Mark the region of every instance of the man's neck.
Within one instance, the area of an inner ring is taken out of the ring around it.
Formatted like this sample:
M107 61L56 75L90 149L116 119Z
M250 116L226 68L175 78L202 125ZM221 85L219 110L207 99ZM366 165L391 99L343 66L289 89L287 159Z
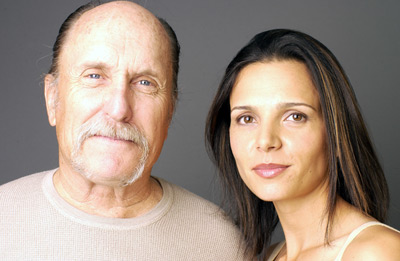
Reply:
M154 208L161 199L163 194L162 189L158 181L148 175L139 179L132 184L127 186L109 186L102 184L96 184L83 177L79 174L75 173L76 176L67 175L58 169L53 178L53 182L56 190L63 199L73 206L89 214L108 217L121 218L130 218L142 215Z

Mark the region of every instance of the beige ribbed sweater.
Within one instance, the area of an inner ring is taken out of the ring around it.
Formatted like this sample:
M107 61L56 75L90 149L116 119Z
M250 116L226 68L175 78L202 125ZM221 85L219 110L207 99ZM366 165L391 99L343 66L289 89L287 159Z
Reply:
M230 260L243 260L239 244L240 240L239 233L229 219L225 217L215 205L185 190L162 179L158 179L163 189L163 198L151 211L144 215L136 218L122 219L101 217L87 214L71 206L60 197L53 186L52 179L55 170L30 175L0 186L0 260Z

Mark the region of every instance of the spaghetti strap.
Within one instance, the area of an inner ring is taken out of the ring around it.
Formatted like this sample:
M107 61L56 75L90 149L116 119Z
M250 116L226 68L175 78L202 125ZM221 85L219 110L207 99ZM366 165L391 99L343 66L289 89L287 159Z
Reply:
M285 243L285 241L281 241L283 242L278 243L275 247L270 255L267 259L267 261L274 261L275 259L278 255L283 247Z
M357 237L359 233L360 233L365 229L371 226L377 226L375 225L382 226L383 226L395 231L400 232L395 229L387 225L377 221L372 221L365 223L358 227L354 230L351 232L346 241L342 247L338 255L335 260L335 261L339 261L341 260L344 253L349 244L353 241L355 237Z

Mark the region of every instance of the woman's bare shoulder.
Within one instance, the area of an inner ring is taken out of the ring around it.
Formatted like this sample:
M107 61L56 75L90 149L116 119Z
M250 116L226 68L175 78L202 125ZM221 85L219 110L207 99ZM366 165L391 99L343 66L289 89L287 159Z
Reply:
M400 260L400 232L396 231L384 226L379 225L375 225L367 228L360 233L349 245L344 253L342 261L350 260Z

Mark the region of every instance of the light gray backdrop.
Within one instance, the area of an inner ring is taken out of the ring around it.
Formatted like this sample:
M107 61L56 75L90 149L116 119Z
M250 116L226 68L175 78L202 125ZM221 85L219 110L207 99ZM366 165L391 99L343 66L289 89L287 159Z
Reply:
M244 46L255 33L274 28L288 28L300 30L310 34L330 48L342 64L352 82L379 156L382 161L389 185L392 199L389 224L400 229L400 170L399 166L400 110L400 65L400 1L395 0L375 1L369 0L349 1L345 0L335 1L308 0L304 1L270 0L227 0L223 1L211 0L138 0L137 2L168 21L176 31L182 47L181 68L179 77L180 99L164 150L153 172L157 176L165 178L217 203L219 190L214 181L215 171L206 153L204 143L204 125L209 106L226 66L240 48ZM43 93L42 74L48 70L51 58L51 48L55 40L59 27L65 18L80 5L87 2L82 0L0 0L0 74L1 78L0 101L0 184L35 172L57 167L58 153L55 131L47 122Z

